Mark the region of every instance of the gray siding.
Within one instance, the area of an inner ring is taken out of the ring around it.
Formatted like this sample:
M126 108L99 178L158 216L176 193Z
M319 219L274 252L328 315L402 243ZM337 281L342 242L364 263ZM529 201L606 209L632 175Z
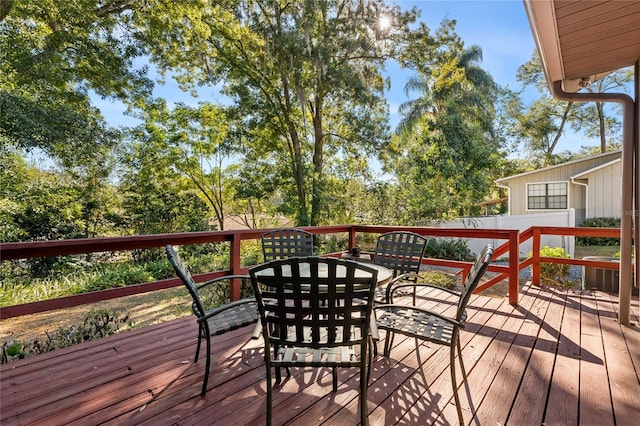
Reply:
M588 158L570 162L523 174L503 179L500 183L510 188L509 195L509 215L515 215L532 214L549 212L549 210L527 210L527 184L534 183L567 182L568 186L568 208L573 208L582 216L595 217L596 212L606 213L608 207L611 214L616 213L619 217L620 209L620 201L615 201L619 195L620 182L614 187L618 189L617 193L609 189L605 190L611 183L613 176L595 178L599 181L597 189L591 189L592 182L581 178L580 182L589 183L589 194L587 198L585 186L573 184L570 178L578 174L618 159L621 155L620 150ZM601 202L597 201L602 194L606 194L606 199Z
M591 173L588 175L589 191L587 210L588 217L621 217L621 163L615 163Z

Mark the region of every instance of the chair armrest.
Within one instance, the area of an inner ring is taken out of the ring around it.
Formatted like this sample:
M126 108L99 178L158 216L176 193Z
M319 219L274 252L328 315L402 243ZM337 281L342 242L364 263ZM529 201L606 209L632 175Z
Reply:
M197 285L198 290L199 290L213 284L217 283L221 281L233 279L250 279L250 275L243 275L237 274L235 275L226 275L214 278L214 279L201 283Z
M407 283L403 284L399 284L394 286L387 287L386 298L386 303L393 303L393 293L403 288L408 288L425 287L437 289L455 296L459 297L461 296L460 292L454 290L439 286L431 284L425 283Z
M392 278L390 282L387 285L385 295L385 299L388 303L389 297L392 290L396 284L410 278L414 278L416 279L418 278L418 274L414 272L408 272L410 273L405 273Z

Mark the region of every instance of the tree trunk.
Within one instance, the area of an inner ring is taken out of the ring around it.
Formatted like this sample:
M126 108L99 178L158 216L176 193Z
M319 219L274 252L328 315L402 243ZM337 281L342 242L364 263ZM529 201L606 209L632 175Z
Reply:
M324 141L322 117L323 112L322 107L322 100L319 94L315 101L315 108L312 109L313 116L314 136L314 149L313 164L314 172L312 180L311 218L310 225L314 226L317 225L317 221L321 206L322 200L323 164L323 145Z
M606 144L606 137L605 130L606 132L605 124L605 120L603 108L603 102L596 102L596 106L598 117L599 125L600 141L601 153L605 153L607 149Z
M570 112L574 102L567 102L567 105L563 114L562 118L561 123L552 143L548 148L545 157L545 166L550 164L551 156L554 150L562 135L564 127L567 121Z

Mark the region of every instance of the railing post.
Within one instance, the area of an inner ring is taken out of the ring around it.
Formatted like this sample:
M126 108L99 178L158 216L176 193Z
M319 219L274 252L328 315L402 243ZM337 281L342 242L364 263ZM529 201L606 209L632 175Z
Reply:
M354 226L351 226L349 231L349 235L348 239L349 243L349 247L348 248L356 247L356 230Z
M232 238L230 244L230 268L231 274L241 274L241 241L239 233L233 233ZM230 282L230 297L231 301L235 301L240 299L241 295L240 280L238 279L231 279Z
M532 262L531 266L532 270L532 284L538 286L540 285L541 277L540 269L541 229L535 226L533 229L532 254Z
M518 306L519 290L519 248L520 244L519 239L520 235L518 230L510 231L509 242L509 303L514 306Z

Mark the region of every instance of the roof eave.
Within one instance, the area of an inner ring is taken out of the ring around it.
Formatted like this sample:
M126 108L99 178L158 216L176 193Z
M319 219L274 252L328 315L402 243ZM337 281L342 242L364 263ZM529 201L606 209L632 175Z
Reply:
M532 33L538 52L543 70L549 86L554 82L563 80L563 73L558 34L555 16L555 11L551 1L529 0L523 0Z
M565 77L563 62L559 41L557 22L554 5L552 0L523 0L530 26L547 82L548 87L552 87L554 82L560 81L565 92L573 93L593 82L606 76L608 73L586 76L576 79L570 79Z

